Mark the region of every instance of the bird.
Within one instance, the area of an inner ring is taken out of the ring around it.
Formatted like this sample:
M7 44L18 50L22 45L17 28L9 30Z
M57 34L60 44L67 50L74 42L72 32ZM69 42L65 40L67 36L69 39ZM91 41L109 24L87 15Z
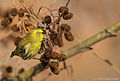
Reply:
M24 60L29 60L33 58L34 58L34 57L38 52L40 50L44 37L43 31L44 32L42 29L36 29L34 30L30 33L26 34L26 37L25 35L19 43L18 41L18 45L17 45L15 50L12 52L10 57L16 56L15 55L20 57Z

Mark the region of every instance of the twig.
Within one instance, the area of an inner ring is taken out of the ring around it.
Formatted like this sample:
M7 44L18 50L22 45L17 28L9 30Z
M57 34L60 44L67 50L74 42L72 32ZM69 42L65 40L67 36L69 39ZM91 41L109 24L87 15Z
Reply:
M97 33L99 34L94 35L86 40L82 42L67 50L62 53L65 54L67 57L67 59L80 53L83 52L89 51L90 50L89 46L90 47L95 44L99 42L100 41L105 40L103 39L113 36L117 35L114 33L117 32L119 29L120 31L120 22L117 23L107 28L101 32ZM29 70L22 73L18 75L11 78L10 80L15 81L20 81L18 80L25 81L27 79L36 75L42 71L45 70L45 69L41 63L39 64L38 64L31 68Z
M46 26L42 24L42 20L40 19L38 19L38 16L37 18L35 14L31 14L33 13L30 9L26 7L23 0L19 0L21 4L24 8L26 11L29 16L30 14L30 17L37 21L41 27L45 27Z
M38 11L37 13L37 17L38 16L42 8L42 6L41 6Z
M19 1L26 11L26 12L30 14L29 10L28 10L24 4L24 1L23 0L19 0Z
M53 0L53 2L49 4L51 5L48 7L49 9L52 8L55 4L57 0ZM43 15L47 14L46 10L43 14L45 14Z
M66 8L67 7L70 1L71 0L68 0L66 4Z
M120 73L120 71L116 65L115 65L109 60L96 53L94 52L93 54L100 59L106 63L114 69L112 70L115 70L119 75Z

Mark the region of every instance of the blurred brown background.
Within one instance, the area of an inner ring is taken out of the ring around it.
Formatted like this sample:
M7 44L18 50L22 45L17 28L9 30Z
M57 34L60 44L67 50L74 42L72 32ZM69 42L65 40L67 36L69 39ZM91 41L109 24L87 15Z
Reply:
M47 81L94 81L108 81L104 79L106 78L110 79L109 81L116 81L120 81L120 75L119 75L107 64L93 55L93 51L110 60L120 69L120 32L117 32L118 36L114 38L108 38L100 42L93 46L94 49L95 50L84 53L82 53L69 59L66 61L68 65L72 65L74 72L72 77L69 75L68 75L66 70L62 71L58 76L54 75L51 77L49 77ZM101 31L107 27L111 25L120 20L120 0L71 0L70 4L69 5L70 10L74 13L74 18L69 21L66 22L71 25L73 34L75 37L76 38L74 42L72 42L64 41L64 47L59 51L63 51L66 49L71 47L93 35ZM1 29L0 30L0 65L8 65L13 66L14 70L13 75L17 74L18 69L24 67L26 70L35 65L39 63L39 61L33 60L25 61L18 57L10 58L9 57L11 53L15 48L14 43L13 45L13 40L9 39L3 40L7 35L11 34L11 30ZM33 8L34 8L36 12L41 5L48 6L54 0L25 0L25 2L29 2L28 1L32 2L33 6ZM16 5L14 5L13 0L0 0L0 7L4 10L13 7L18 7L20 6L18 0L16 0ZM43 79L49 73L49 69L41 73L34 77L34 81L39 81ZM51 8L58 8L63 5L68 1L66 0L56 0L56 2L54 6ZM7 40L7 44L3 43ZM112 78L114 79L112 80L111 80Z

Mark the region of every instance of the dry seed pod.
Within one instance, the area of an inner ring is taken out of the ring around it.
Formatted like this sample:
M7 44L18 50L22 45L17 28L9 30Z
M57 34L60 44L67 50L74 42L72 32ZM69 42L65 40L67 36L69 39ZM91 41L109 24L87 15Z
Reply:
M16 8L12 8L10 11L10 13L12 16L16 16L18 14L18 10Z
M63 54L59 54L57 59L60 61L62 61L66 60L66 56Z
M57 69L50 68L53 73L57 75L59 74L59 70Z
M66 40L71 41L75 40L74 39L74 37L71 32L64 32L64 36Z
M6 67L6 71L9 73L13 72L12 71L12 67L11 66L7 66L9 67Z
M57 38L57 44L59 47L63 47L63 41L62 36L61 36Z
M49 48L46 48L45 51L45 53L49 53L48 52L52 53L53 50Z
M43 56L42 54L40 60L41 61L44 66L45 66L49 63L50 59L45 58L44 54Z
M64 14L64 15L68 13L69 9L65 6L63 6L59 8L58 12Z
M59 73L58 69L59 65L58 62L51 61L49 64L51 70L54 74L58 75Z
M53 61L52 60L49 64L50 67L56 69L58 69L59 65L58 62Z
M67 31L71 31L71 27L67 24L61 24L60 26L61 30Z
M50 58L51 57L52 49L48 48L46 48L45 51L44 55L46 58Z
M50 30L50 38L51 40L56 39L58 34L57 33L56 31L52 30Z
M53 46L52 41L48 40L47 39L46 45L51 49L53 49Z
M18 36L14 41L14 43L17 47L18 43L22 40L22 38Z
M53 40L53 45L58 45L58 40L56 39Z
M52 52L51 56L49 57L52 59L57 59L58 53L56 52Z
M11 18L6 18L2 20L1 23L2 26L7 26L12 22Z
M23 68L22 68L18 71L18 74L22 73L26 70Z
M73 17L73 13L69 12L65 15L63 15L63 19L66 20L68 20L72 18Z
M50 24L51 22L51 17L48 15L46 15L44 19L44 21L46 24Z
M15 32L19 31L19 27L18 29L17 24L14 24L11 28L12 31Z
M18 12L19 17L23 17L24 16L24 12L25 12L21 7Z

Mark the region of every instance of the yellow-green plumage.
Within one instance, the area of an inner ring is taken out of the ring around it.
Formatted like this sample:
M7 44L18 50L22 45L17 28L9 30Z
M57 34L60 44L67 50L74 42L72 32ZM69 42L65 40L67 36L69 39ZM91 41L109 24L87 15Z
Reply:
M15 55L20 56L23 60L24 58L24 60L33 58L38 52L41 46L44 36L42 33L43 31L40 29L35 29L37 30L33 30L30 34L27 34L18 44L15 51L13 53L12 51L11 57L13 57Z

